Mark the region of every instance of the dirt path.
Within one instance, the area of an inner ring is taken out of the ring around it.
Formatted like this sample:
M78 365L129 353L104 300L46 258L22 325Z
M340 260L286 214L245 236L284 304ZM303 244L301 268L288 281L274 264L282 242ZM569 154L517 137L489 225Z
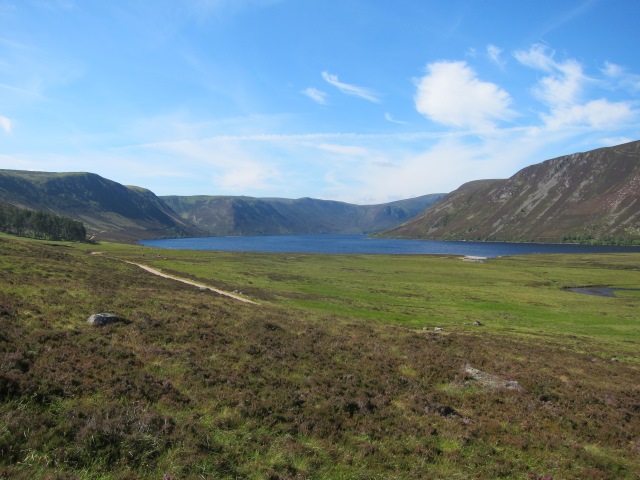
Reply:
M193 286L198 288L212 291L219 294L242 302L251 304L258 305L258 303L239 296L232 293L221 290L205 285L194 282L193 281L177 277L163 273L160 271L144 265L131 262L125 262L137 266L148 272L161 277L170 279Z

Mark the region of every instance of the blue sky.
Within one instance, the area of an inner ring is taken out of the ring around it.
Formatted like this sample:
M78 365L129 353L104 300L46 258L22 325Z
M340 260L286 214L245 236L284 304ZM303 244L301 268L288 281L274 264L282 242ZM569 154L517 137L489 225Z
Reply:
M509 177L525 166L558 156L640 139L640 1L636 0L159 0L0 0L0 168L51 171L90 171L119 182L148 188L160 195L241 195L296 198L305 196L367 204L453 190L468 180Z

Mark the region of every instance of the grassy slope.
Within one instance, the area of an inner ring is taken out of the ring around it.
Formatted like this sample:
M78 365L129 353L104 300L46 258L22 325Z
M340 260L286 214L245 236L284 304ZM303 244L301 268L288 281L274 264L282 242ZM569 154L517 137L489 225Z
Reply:
M433 238L506 241L558 242L568 239L606 243L620 243L631 244L640 242L640 191L638 187L640 178L640 141L556 158L524 168L508 179L469 182L448 195L422 215L389 232L384 235L411 238Z
M638 292L626 292L618 299L581 297L561 291L559 287L582 284L638 285L638 255L507 258L471 265L455 258L238 254L166 251L112 244L94 246L57 244L0 238L0 478L302 478L591 478L636 478L639 474L640 425L638 344L640 328L632 313L640 304ZM127 258L244 293L262 302L260 307L244 305L153 276L115 259ZM520 383L526 392L484 389L462 372L466 364ZM85 324L86 316L96 311L112 311L126 317L127 323L97 329ZM445 335L408 327L445 325ZM479 318L485 327L467 325ZM614 351L622 362L608 360Z
M33 172L14 170L0 170L0 201L19 207L45 211L69 217L83 222L89 233L99 239L107 239L132 242L141 238L203 234L192 225L185 222L151 191L138 187L128 187L91 173L67 173Z

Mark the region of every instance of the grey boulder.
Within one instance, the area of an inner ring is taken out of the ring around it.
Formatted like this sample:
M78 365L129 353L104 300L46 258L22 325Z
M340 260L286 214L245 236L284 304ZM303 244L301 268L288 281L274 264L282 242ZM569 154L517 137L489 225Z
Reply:
M88 318L87 323L100 327L103 326L119 322L121 322L123 319L114 314L108 313L97 313L93 314Z

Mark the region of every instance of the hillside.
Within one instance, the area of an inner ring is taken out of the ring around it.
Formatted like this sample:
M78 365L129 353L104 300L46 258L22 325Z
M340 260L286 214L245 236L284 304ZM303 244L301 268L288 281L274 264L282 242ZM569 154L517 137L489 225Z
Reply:
M622 145L559 157L525 168L507 180L485 180L470 182L447 195L421 215L383 235L391 237L472 240L549 242L578 241L613 243L629 243L640 242L640 142L636 141Z
M169 206L182 216L213 235L266 235L322 233L366 233L386 230L406 221L422 212L440 198L443 194L434 194L385 204L363 206L334 201L330 201L307 198L295 199L216 196L167 196L161 197Z
M142 238L169 237L199 234L198 230L178 216L150 191L139 187L128 187L91 173L58 173L5 170L0 170L0 201L19 207L48 212L69 217L83 222L89 234L99 239L110 239L124 241L131 241Z
M637 255L572 256L535 256L495 259L479 265L437 256L342 256L165 251L160 256L143 247L110 243L91 245L17 240L0 235L0 454L0 478L18 480L332 479L624 479L639 478L640 414L638 291L624 291L618 299L579 296L563 289L575 282L638 287ZM208 285L240 291L261 304L251 305L151 274L122 260L140 263ZM110 311L122 321L101 327L86 323L90 314Z

